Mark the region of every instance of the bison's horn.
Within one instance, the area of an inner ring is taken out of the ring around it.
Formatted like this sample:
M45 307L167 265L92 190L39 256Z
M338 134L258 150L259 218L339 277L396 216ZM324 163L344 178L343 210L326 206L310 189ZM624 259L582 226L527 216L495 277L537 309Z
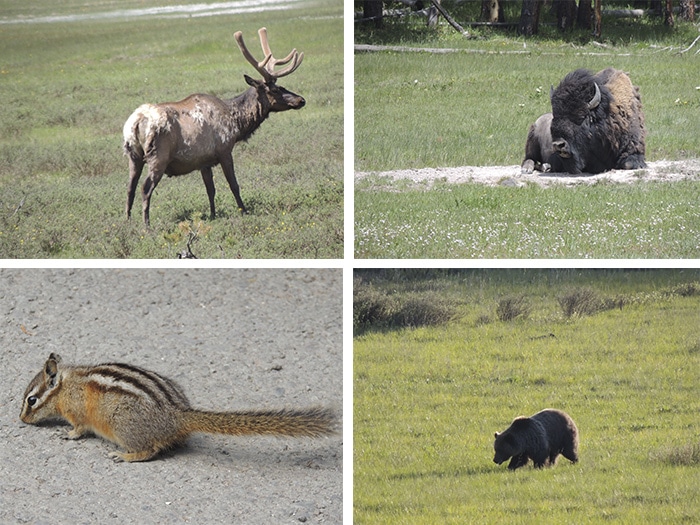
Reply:
M588 109L593 109L597 107L600 103L601 99L601 94L600 89L597 83L594 82L595 88L595 94L588 104Z

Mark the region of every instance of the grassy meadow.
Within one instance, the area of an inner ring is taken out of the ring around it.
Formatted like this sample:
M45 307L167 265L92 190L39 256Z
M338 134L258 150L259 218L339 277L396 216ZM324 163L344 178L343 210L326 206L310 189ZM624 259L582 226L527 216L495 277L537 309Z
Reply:
M367 270L355 272L354 405L354 523L577 523L693 523L700 520L700 426L698 422L700 371L700 270L619 271L615 270ZM508 427L514 416L532 414L546 407L562 408L574 418L580 430L580 461L575 465L561 457L555 466L536 471L531 464L512 472L493 463L493 434Z
M513 33L487 29L475 30L477 38L466 40L446 25L433 32L415 23L388 22L386 31L356 30L355 43L387 44L421 48L452 48L460 51L444 54L405 52L355 53L355 171L373 171L448 166L521 164L528 127L539 115L550 111L549 88L578 66L596 70L611 66L627 71L640 90L646 119L648 160L700 158L700 92L698 59L691 53L677 54L698 35L695 25L679 23L674 31L663 27L658 19L622 20L604 18L602 43L594 42L586 32L561 33L544 25L538 38L525 39ZM700 255L700 214L697 183L667 190L663 185L645 184L641 175L639 183L623 187L601 184L592 187L541 189L512 187L476 188L471 184L437 185L433 190L372 178L355 182L355 256L360 258L395 257L425 258L634 257L686 258ZM599 241L591 243L586 235L563 246L557 237L560 230L582 231L593 225ZM661 243L630 243L630 237L618 233L637 220L639 237L661 239ZM440 221L447 216L452 231L447 232ZM517 211L517 220L527 226L511 222ZM670 215L668 207L679 207ZM623 211L616 205L625 202Z
M339 258L343 252L343 115L342 2L318 2L294 4L290 10L202 17L137 17L0 25L0 87L6 99L0 121L0 258L171 258L185 249L189 239L194 254L203 258ZM232 35L241 29L251 50L260 55L257 28L267 26L273 52L282 57L295 47L306 54L302 67L279 83L307 99L304 109L271 115L247 143L235 145L233 157L241 195L251 214L242 217L219 167L215 168L217 219L210 221L207 194L199 172L179 177L163 178L151 200L151 231L142 223L140 187L129 222L124 213L129 166L122 152L122 126L132 111L142 104L179 100L194 92L207 92L227 99L248 89L242 74L257 75L240 53ZM60 6L45 1L32 3L22 10L17 4L0 8L0 21L21 15L37 16L96 13L143 6L142 2L70 3Z
M607 183L571 188L560 186L544 188L532 184L524 188L490 187L479 184L459 184L439 183L429 190L411 189L400 192L401 183L381 181L380 191L376 179L356 183L355 206L355 256L362 258L671 258L697 258L700 254L700 187L697 181L635 183L630 185Z

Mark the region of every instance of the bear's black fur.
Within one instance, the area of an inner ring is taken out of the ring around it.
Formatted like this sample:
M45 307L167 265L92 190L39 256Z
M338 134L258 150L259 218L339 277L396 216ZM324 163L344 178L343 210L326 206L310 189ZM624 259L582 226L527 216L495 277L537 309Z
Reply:
M562 411L554 409L545 409L530 417L517 417L507 429L501 433L496 432L494 445L495 455L493 461L499 465L512 457L508 468L513 470L527 464L528 459L532 458L535 468L541 468L549 461L550 465L555 463L557 456L561 454L574 463L578 461L578 430L576 425L569 415Z

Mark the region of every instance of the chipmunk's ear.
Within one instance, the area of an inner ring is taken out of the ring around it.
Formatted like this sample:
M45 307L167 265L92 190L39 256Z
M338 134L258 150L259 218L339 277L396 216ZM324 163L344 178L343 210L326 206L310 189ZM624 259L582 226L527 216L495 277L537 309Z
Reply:
M45 382L51 386L53 386L58 372L58 365L61 361L61 357L57 354L51 353L45 364L44 368Z

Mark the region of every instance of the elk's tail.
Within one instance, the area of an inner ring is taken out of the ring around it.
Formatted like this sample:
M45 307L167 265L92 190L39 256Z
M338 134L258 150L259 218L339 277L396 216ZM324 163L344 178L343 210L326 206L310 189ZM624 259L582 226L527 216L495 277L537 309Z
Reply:
M152 144L155 138L160 132L169 130L171 126L171 121L169 118L167 108L160 106L149 104L144 104L135 110L126 121L123 128L123 136L124 142L123 146L125 154L132 157L143 158L151 149Z

